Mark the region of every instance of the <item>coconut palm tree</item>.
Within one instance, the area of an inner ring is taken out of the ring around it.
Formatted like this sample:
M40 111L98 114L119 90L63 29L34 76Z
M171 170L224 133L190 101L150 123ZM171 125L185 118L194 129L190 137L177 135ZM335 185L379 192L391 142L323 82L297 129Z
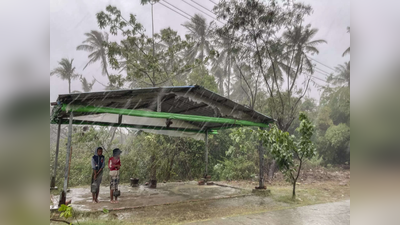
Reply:
M269 53L264 53L272 56L271 57L271 58L267 68L267 71L265 79L270 80L271 80L271 87L272 91L274 91L276 86L277 88L279 86L283 83L284 79L284 73L286 73L290 76L293 77L294 73L293 69L288 66L288 54L285 54L285 43L283 43L279 40L276 40L278 41L271 42L269 46Z
M283 40L285 41L287 50L284 55L287 57L289 67L295 66L294 73L289 73L289 77L292 77L297 74L302 72L304 70L311 74L315 73L314 72L313 64L307 54L319 54L319 51L316 46L323 43L327 43L324 39L312 40L318 31L318 29L314 28L310 28L311 26L310 24L306 26L298 26L291 30L287 31L283 34Z
M346 54L350 54L350 45L344 52L342 55L343 56L348 55ZM350 33L350 27L347 27L347 33Z
M87 51L91 54L88 55L89 61L85 66L83 69L84 69L89 65L98 61L99 60L101 61L102 69L102 74L107 76L110 79L109 74L107 69L108 65L106 53L106 49L104 45L104 43L108 43L108 33L106 32L102 33L98 31L93 30L89 33L85 33L86 38L87 37L85 41L83 41L81 45L77 46L76 50L82 50Z
M224 79L228 77L227 85L227 89L228 97L229 99L230 91L230 77L232 65L232 59L233 55L231 49L231 43L229 38L227 37L219 37L214 39L214 46L220 50L218 58L215 59L212 64L212 71L216 77L217 77L218 81L219 90L222 95L224 95Z
M343 86L344 84L348 86L346 87L350 87L350 62L345 62L344 65L340 65L334 68L336 69L337 75L330 75L327 80L327 81L333 83L331 84L336 85Z
M80 75L75 73L75 67L72 66L73 61L74 59L69 60L65 58L63 58L57 63L61 66L57 67L51 71L50 76L57 75L63 80L68 80L69 88L69 93L71 93L71 80L78 78Z
M182 25L187 28L188 34L196 44L188 51L187 56L191 61L195 60L197 58L202 61L204 59L205 55L209 53L212 48L211 43L212 29L214 22L210 22L207 26L206 20L204 17L198 14L196 14L192 17L190 22L186 22Z

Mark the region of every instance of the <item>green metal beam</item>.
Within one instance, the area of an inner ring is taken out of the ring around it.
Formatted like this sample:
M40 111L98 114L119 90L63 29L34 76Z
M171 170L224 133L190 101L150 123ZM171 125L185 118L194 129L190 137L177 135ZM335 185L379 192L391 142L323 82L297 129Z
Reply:
M219 123L228 124L235 124L245 126L268 127L268 124L260 123L253 122L244 120L238 120L227 118L212 117L192 115L180 114L160 112L154 112L128 109L112 108L103 107L87 106L71 105L63 104L61 110L67 112L67 110L72 110L73 112L90 113L106 113L123 115L132 116L144 117L155 118L174 119L186 121L201 122Z

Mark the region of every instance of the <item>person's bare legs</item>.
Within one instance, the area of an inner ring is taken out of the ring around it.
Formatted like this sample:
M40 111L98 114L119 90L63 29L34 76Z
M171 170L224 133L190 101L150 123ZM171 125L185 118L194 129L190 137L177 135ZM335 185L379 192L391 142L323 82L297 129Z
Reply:
M110 189L110 195L111 201L109 202L114 203L113 198L113 191L114 190Z
M92 203L95 203L96 201L96 196L95 195L97 194L93 193L92 194Z
M100 186L100 184L96 193L95 200L96 203L98 203L98 198Z

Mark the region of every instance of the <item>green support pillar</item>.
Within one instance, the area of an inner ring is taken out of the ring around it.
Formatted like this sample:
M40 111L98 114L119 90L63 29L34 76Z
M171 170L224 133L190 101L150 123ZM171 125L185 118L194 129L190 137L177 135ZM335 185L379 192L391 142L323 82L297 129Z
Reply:
M61 123L58 124L57 137L56 148L55 161L54 166L53 173L51 181L50 188L52 190L57 189L57 187L55 187L55 181L57 173L56 171L57 169L58 159L59 147L60 133L61 127Z
M205 133L205 176L209 175L208 174L208 128Z
M64 179L64 183L63 190L61 193L60 199L59 206L62 204L66 204L66 197L68 182L69 165L69 161L71 149L72 135L72 126L73 116L73 112L71 111L70 113L68 131L68 140L67 144L66 161Z

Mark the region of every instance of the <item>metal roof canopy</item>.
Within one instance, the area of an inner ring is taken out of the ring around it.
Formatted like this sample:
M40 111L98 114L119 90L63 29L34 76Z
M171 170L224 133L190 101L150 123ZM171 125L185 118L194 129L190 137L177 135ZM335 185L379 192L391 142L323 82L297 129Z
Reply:
M63 190L60 197L59 205L66 203L66 192L68 184L69 164L72 143L72 124L85 125L93 125L123 127L127 127L139 129L144 129L148 132L176 136L185 136L200 139L204 138L205 144L205 175L208 171L208 134L210 130L236 127L241 126L256 126L264 128L274 121L273 119L219 95L200 86L169 87L162 87L98 92L69 94L59 95L51 114L51 123L58 124L58 128L56 154L53 174L50 186L54 189L58 155L61 124L69 124L67 148ZM259 146L260 167L259 188L265 189L263 178L263 150L261 140Z
M57 100L57 106L53 107L51 122L55 124L68 124L70 111L73 111L73 124L126 127L142 129L147 132L171 135L172 136L183 136L192 137L196 139L203 139L206 131L244 126L248 126L267 127L269 123L273 122L273 119L258 112L224 97L219 95L200 86L193 86L169 87L160 87L124 90L108 91L84 93L64 94L59 96ZM166 123L166 119L172 120L172 124L167 128Z

